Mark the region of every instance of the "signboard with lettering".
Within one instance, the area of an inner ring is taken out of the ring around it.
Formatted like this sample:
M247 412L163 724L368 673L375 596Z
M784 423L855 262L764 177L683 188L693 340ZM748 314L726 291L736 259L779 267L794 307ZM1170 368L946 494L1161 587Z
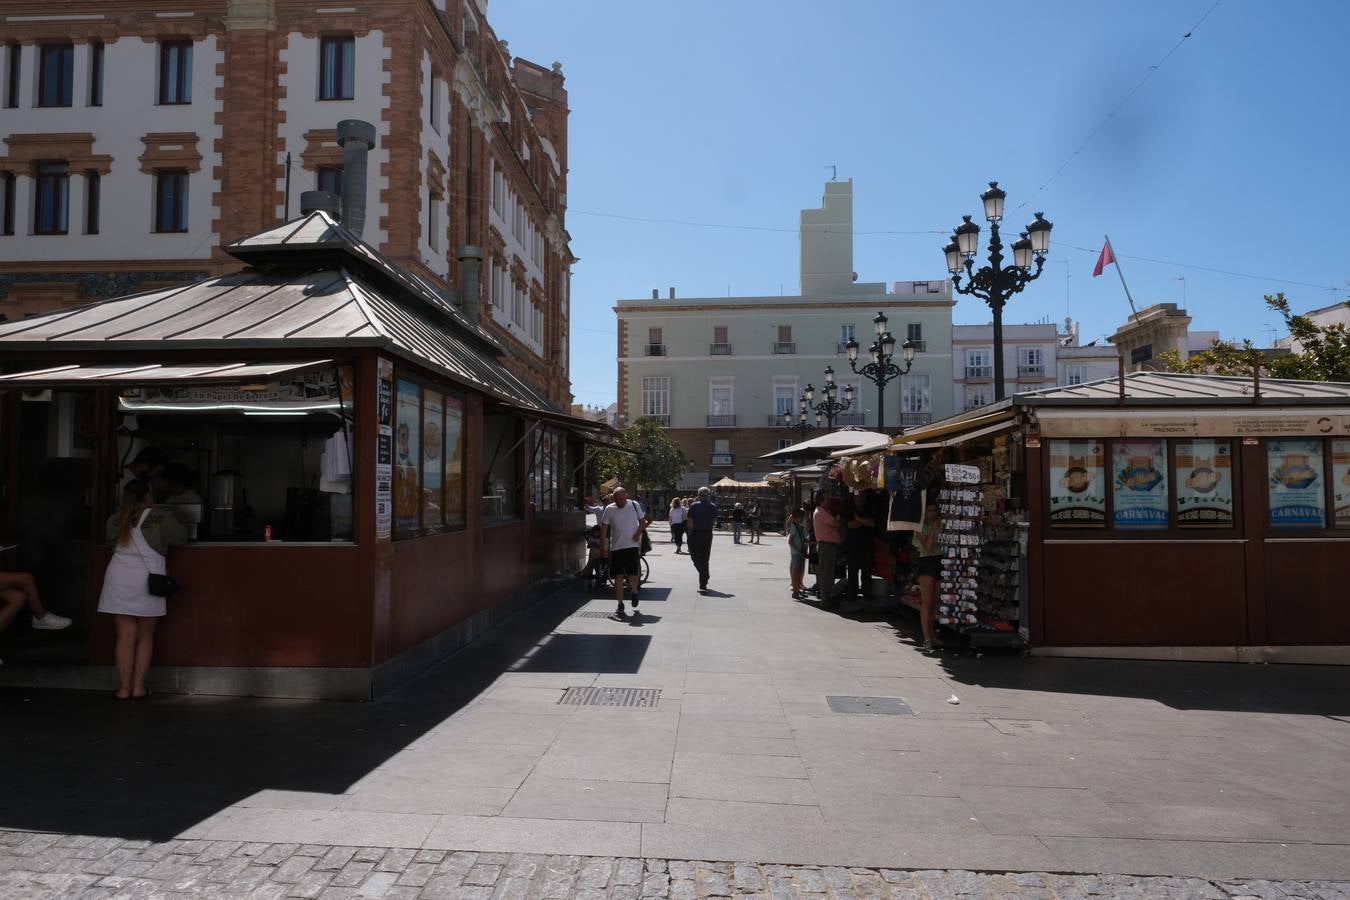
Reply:
M977 484L981 482L981 472L978 466L954 464L947 464L944 468L944 477L947 482L967 484Z
M1113 442L1112 449L1113 494L1113 523L1117 530L1162 530L1167 528L1169 520L1166 441L1160 439Z
M1050 498L1049 517L1053 527L1104 527L1106 518L1106 481L1104 474L1103 445L1101 441L1087 440L1081 441L1057 439L1049 441L1050 458L1049 483Z
M1350 437L1350 413L1330 410L1310 410L1306 412L1286 409L1210 412L1195 410L1175 413L1144 411L1132 414L1091 410L1040 410L1038 414L1041 432L1046 437L1228 437L1265 436L1270 437L1327 436Z
M377 436L375 486L375 540L386 541L391 540L393 513L393 408L394 388L393 365L391 360L379 358L377 370Z
M1325 521L1325 496L1323 443L1319 440L1283 440L1267 442L1267 459L1269 502L1269 523L1272 528L1323 528Z

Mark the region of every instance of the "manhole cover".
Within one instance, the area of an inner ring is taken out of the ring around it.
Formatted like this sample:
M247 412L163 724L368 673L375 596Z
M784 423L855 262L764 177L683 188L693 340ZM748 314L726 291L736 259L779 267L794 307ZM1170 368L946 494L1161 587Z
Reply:
M1012 735L1020 734L1055 735L1057 731L1042 720L1019 720L990 718L986 720L989 724L1004 734Z
M902 698L890 697L836 696L826 696L827 702L833 712L847 714L876 715L913 715L913 711Z
M601 619L613 617L614 613L601 610L588 610L574 613L572 617L591 618Z
M606 687L568 687L558 702L559 705L654 708L659 702L661 689Z

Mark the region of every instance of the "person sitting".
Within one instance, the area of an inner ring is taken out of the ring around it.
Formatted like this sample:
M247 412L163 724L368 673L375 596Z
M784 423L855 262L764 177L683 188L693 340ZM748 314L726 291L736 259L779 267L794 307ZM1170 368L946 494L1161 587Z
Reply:
M72 619L48 611L41 602L35 580L28 572L0 572L0 633L18 614L26 606L30 612L32 627L37 630L60 630L70 627Z
M604 582L606 569L604 556L601 552L601 526L597 524L586 531L586 542L588 553L588 559L582 570L577 573L577 577L593 579L596 583Z

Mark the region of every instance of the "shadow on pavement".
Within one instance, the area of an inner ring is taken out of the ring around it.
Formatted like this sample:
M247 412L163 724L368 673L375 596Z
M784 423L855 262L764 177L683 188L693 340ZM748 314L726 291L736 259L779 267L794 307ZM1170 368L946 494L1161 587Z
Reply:
M582 591L566 590L533 606L408 685L374 704L187 696L154 696L142 701L117 701L109 694L0 688L0 760L4 761L5 788L0 791L0 828L163 841L262 790L338 795L474 699L505 671L636 672L650 639L639 635L611 637L608 644L556 640L551 631L590 600Z

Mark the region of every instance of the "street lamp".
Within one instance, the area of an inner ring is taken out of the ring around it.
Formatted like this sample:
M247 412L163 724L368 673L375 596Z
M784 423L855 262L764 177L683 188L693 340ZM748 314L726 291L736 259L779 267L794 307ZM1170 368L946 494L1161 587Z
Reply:
M1003 400L1005 395L1002 325L1002 311L1008 300L1041 275L1053 225L1038 211L1017 240L1012 243L1013 264L1004 268L999 226L1004 214L1006 194L995 182L989 182L989 189L981 194L986 219L990 224L989 263L975 271L974 258L978 251L979 227L970 216L963 216L961 224L954 230L953 239L943 250L956 292L985 300L993 313L993 325L995 400ZM965 285L960 271L965 268Z
M833 366L827 366L825 370L825 385L823 389L823 400L819 403L814 403L814 387L808 384L800 399L804 407L815 413L815 424L819 426L821 416L825 417L827 430L833 430L836 416L852 407L854 398L852 385L845 385L843 391L843 401L837 400L837 388L834 378Z
M804 394L799 400L799 409L796 422L791 409L785 410L781 413L782 425L789 430L798 432L800 440L804 440L814 426L808 421L807 414L808 410ZM808 390L812 389L809 384Z
M876 339L869 348L871 360L860 369L857 364L859 345L855 339L850 339L846 345L847 355L852 371L872 381L878 387L878 430L884 429L884 388L888 382L910 372L917 347L912 341L907 340L901 345L904 368L892 363L897 339L887 330L887 317L880 311L873 320L876 329Z

